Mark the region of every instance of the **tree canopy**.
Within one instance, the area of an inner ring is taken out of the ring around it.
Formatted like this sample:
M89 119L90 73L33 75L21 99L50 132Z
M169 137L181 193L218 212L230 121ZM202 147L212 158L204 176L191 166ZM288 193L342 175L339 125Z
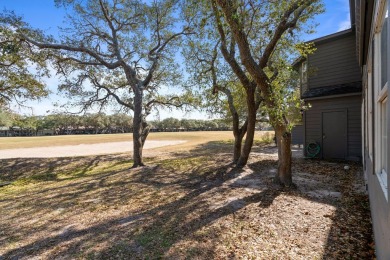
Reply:
M48 76L47 61L47 57L46 53L37 51L29 44L20 40L20 39L12 26L4 21L4 19L0 19L0 102L0 106L7 107L13 102L24 106L26 100L30 100L39 99L48 95L48 91L45 85L41 80L43 76Z
M143 166L142 149L150 129L146 119L154 105L161 105L181 107L185 98L190 98L188 93L182 97L178 95L164 95L160 92L162 87L169 88L176 84L180 78L177 65L174 59L181 42L181 38L191 33L192 28L183 24L180 19L179 2L174 0L156 1L147 2L139 0L88 0L84 1L68 0L57 0L57 5L71 11L68 21L68 27L62 30L60 39L56 40L48 37L38 37L35 32L21 23L19 17L9 16L8 19L16 29L19 38L41 50L50 51L57 71L67 78L61 88L73 96L81 96L81 103L87 107L95 104L102 105L109 104L112 99L126 109L133 111L134 115L133 123L134 127L133 137L134 147L134 167ZM84 88L88 83L90 88Z

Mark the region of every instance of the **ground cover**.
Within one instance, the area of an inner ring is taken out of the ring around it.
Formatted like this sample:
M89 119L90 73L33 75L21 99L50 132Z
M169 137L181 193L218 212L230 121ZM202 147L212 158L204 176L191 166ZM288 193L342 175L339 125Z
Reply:
M194 136L194 143L178 149L171 147L148 150L146 159L147 167L129 170L132 164L129 154L122 154L67 158L33 159L16 159L2 160L0 167L0 180L14 183L0 188L0 254L3 258L28 259L35 257L46 259L60 258L69 259L151 259L159 258L178 259L224 259L228 258L255 259L329 259L372 258L373 254L369 208L361 177L362 171L360 164L350 164L350 169L346 171L342 163L315 161L295 157L293 167L296 190L283 190L271 183L277 164L276 148L257 141L249 165L241 170L231 168L231 142L227 139L221 141L215 136L202 142Z

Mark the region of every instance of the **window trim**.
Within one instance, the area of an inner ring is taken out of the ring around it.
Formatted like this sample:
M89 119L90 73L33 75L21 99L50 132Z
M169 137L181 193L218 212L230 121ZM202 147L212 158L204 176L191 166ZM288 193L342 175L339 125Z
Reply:
M306 58L300 65L299 71L300 77L300 82L301 94L305 93L308 89L308 61ZM305 71L304 69L305 67Z
M373 130L375 134L373 142L375 146L373 158L375 162L374 174L378 176L377 177L386 199L388 202L388 175L384 167L384 163L389 163L382 161L384 160L382 152L383 152L384 144L382 138L384 128L387 133L386 134L388 137L388 126L383 127L383 103L384 101L388 102L389 68L387 68L386 75L387 76L385 84L382 87L382 69L383 59L381 41L383 26L387 17L388 19L388 0L381 0L376 8L375 17L375 29L373 32L371 46L373 53L372 61L373 71L372 76L374 80L370 95L371 94L373 98L372 103L374 126ZM386 44L387 52L386 50L387 56L384 58L387 66L389 63L389 48ZM387 20L387 42L389 38L389 20ZM388 142L385 147L387 148Z

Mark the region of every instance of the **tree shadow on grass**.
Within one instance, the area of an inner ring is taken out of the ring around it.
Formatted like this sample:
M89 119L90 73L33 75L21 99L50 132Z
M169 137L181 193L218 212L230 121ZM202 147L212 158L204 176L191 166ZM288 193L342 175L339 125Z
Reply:
M97 166L101 161L108 162L114 162L119 159L119 155L96 155L98 156L76 157L46 158L28 158L6 159L1 159L0 170L0 181L8 181L12 182L17 180L29 178L44 181L51 181L57 179L58 174L66 175L69 174L74 174L76 170L78 175L82 176Z
M16 249L7 250L3 255L4 259L46 255L50 251L48 258L62 257L73 258L77 256L106 259L111 258L156 258L165 257L174 259L189 258L198 258L209 259L221 257L214 249L220 245L224 231L214 223L236 216L243 217L242 210L253 205L258 205L259 215L263 211L269 209L281 194L292 197L301 197L315 202L334 205L336 209L330 234L345 220L340 214L356 215L356 212L337 201L322 197L312 197L303 192L304 187L300 186L300 191L286 191L272 184L273 171L276 167L276 160L265 160L249 164L245 169L235 169L229 164L230 154L226 153L226 147L218 148L218 144L212 143L198 146L187 154L177 154L173 157L162 161L154 160L147 162L153 166L137 169L127 170L128 163L121 164L122 157L96 157L93 163L84 165L85 173L80 177L57 186L31 192L23 198L25 205L32 205L23 209L23 213L37 216L47 214L60 208L65 209L64 216L56 218L57 226L48 221L23 233L28 236L48 230L46 238L38 237ZM121 214L116 213L104 219L80 226L73 222L67 224L66 217L78 216L83 217L86 212L93 210L95 202L82 202L95 199L99 200L94 216L114 211L117 204ZM112 160L113 165L126 167L115 170L106 169L96 175L88 176L84 174L99 166L96 161ZM328 240L325 250L324 258L329 257L337 244L346 245L341 238L336 237ZM313 175L318 174L319 164L305 163L301 166L295 166L294 172L306 171ZM337 175L343 173L335 170L334 174L326 179L338 183ZM51 198L38 204L32 203L40 196ZM60 169L70 161L59 161L56 167ZM12 234L16 231L11 229L5 229L5 234ZM7 238L1 238L0 244L7 242ZM49 170L51 164L40 166ZM233 195L229 192L235 189L239 191ZM127 207L132 203L136 204L135 208ZM305 187L306 191L310 191L311 187ZM76 201L81 206L73 206ZM95 245L105 245L98 249ZM361 252L361 246L355 249ZM250 192L242 193L249 188ZM144 198L143 203L138 202Z
M114 243L110 245L108 249L102 251L90 252L89 254L97 258L106 259L114 256L128 258L149 258L154 259L164 256L168 253L171 246L178 242L195 233L202 228L219 219L232 214L249 204L261 202L264 197L261 193L243 198L244 204L239 201L233 201L222 207L211 211L205 208L202 201L190 203L198 196L215 185L212 185L199 190L195 193L191 193L181 199L170 204L165 205L137 215L131 215L124 218L114 219L110 221L84 229L79 230L70 228L63 232L55 236L51 236L20 248L10 251L3 255L4 258L20 258L29 255L39 255L50 247L54 247L69 241L76 241L64 251L57 252L56 256L71 256L76 252L83 249L88 241L103 242L108 239L112 241L111 232L118 233L118 230L123 230L127 235ZM172 255L167 257L189 257L193 256L211 259L215 257L213 249L216 245L219 239L212 239L207 241L208 247L197 247L196 245L186 249L183 255L178 256ZM187 220L188 214L195 211L203 210L203 214L199 215L196 219ZM143 226L141 219L152 219L150 224ZM132 225L135 228L129 232L124 230ZM137 225L142 226L142 228L136 228ZM265 197L269 200L269 194Z
M137 254L141 257L147 256L149 251L151 257L164 255L173 244L217 219L233 213L240 209L241 202L231 202L217 209L210 211L207 201L200 197L206 193L218 188L226 181L232 179L238 172L232 169L229 164L218 165L205 161L202 165L192 165L180 172L173 172L173 175L178 174L175 181L171 181L172 168L169 161L165 167L163 161L161 165L132 170L125 170L132 173L126 176L123 170L106 172L93 176L84 176L69 182L65 182L61 185L32 191L22 197L23 204L28 206L23 208L23 214L39 216L61 209L65 211L74 209L71 205L88 193L94 193L94 197L103 197L104 203L111 205L121 202L130 201L135 194L121 188L131 185L146 186L156 190L167 188L182 190L179 199L174 199L167 203L162 203L157 206L151 205L137 213L118 218L113 218L89 227L79 229L72 225L59 225L51 227L47 222L36 226L24 234L31 235L31 231L37 233L51 229L54 234L42 239L36 239L32 242L13 250L6 252L2 257L9 258L18 258L35 255L40 255L54 247L58 247L63 244L69 244L66 249L57 251L59 255L68 255L83 249L88 242L93 240L98 244L116 237L121 237L120 241L110 245L107 250L95 254L103 258L112 253L120 253L129 256ZM51 162L39 162L38 171L54 171L69 164L69 159L59 160L55 163ZM97 162L104 159L96 157L91 163L83 166L85 172L97 166ZM253 204L256 199L254 195L246 199ZM199 251L193 246L189 251L190 255ZM120 230L125 225L125 238ZM40 203L33 203L40 196L42 195ZM136 227L128 228L138 223L142 230ZM115 175L118 179L114 182L110 181ZM14 230L5 230L5 233L11 234ZM28 167L25 162L20 169ZM77 208L74 213L78 214L81 209ZM7 203L13 203L11 197ZM148 248L156 248L150 252ZM44 198L50 196L50 201ZM124 180L119 178L123 174ZM162 180L165 175L168 179ZM8 239L2 239L3 243ZM178 158L185 160L189 158Z

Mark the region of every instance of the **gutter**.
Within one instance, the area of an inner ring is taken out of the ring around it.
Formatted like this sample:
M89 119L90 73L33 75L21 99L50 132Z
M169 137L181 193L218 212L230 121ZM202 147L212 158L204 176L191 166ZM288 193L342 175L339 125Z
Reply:
M362 92L356 92L354 93L344 94L334 95L330 95L317 97L307 98L303 98L304 101L318 100L327 99L339 98L344 97L361 96L362 96Z

